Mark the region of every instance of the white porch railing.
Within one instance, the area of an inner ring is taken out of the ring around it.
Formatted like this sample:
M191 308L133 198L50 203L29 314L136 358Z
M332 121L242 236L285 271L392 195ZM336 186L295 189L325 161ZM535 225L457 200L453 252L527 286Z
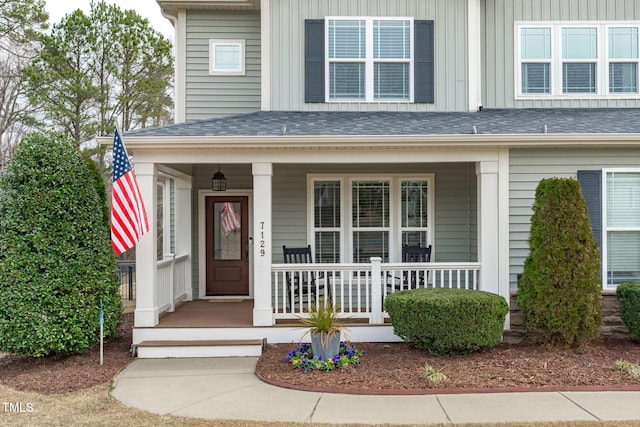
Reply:
M169 311L174 311L175 307L175 303L187 297L187 285L189 282L187 277L188 267L188 255L184 254L176 256L175 254L166 254L163 260L157 261L157 283L156 304L160 312Z
M338 309L341 317L354 318L364 318L373 324L381 324L387 315L383 310L384 300L388 294L402 290L426 287L439 288L479 289L479 273L481 264L474 262L450 263L382 263L379 258L372 258L369 264L272 264L273 309L274 319L296 319L303 315L309 304L319 301L330 301ZM300 297L294 291L292 284L301 284L305 290Z

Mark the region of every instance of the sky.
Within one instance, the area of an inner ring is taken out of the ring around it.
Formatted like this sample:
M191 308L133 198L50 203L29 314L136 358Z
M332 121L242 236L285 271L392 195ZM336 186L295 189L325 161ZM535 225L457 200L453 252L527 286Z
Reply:
M174 41L174 32L173 27L169 20L163 17L156 0L104 0L109 4L115 4L123 10L133 9L141 16L148 19L153 27L171 40ZM49 20L50 24L57 23L67 14L79 8L87 14L90 8L90 0L45 0L46 4L46 9L50 16Z

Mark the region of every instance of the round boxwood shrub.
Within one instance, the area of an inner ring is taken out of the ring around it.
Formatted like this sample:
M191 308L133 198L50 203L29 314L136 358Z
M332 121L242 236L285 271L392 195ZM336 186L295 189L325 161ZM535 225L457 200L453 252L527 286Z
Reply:
M115 256L111 247L109 226L105 219L104 196L98 193L99 182L94 171L88 167L74 143L64 134L52 132L33 133L22 141L5 173L0 176L0 350L12 353L38 356L79 353L83 352L99 343L99 311L101 301L104 308L104 327L106 336L114 335L122 318Z
M626 326L630 332L634 340L640 341L640 283L636 282L637 283L627 283L618 285L616 291L616 295L620 305L620 316Z
M568 346L580 350L591 340L599 335L601 323L601 281L599 276L600 262L599 250L593 236L587 208L578 181L571 178L551 178L541 180L537 186L532 215L529 240L530 254L525 260L523 273L520 279L517 303L522 313L524 325L534 338L547 344Z
M481 291L452 289L417 289L392 293L386 298L384 306L391 318L395 334L419 348L428 350L433 355L458 354L465 354L494 347L501 341L506 315L509 310L508 304L504 298L496 294Z

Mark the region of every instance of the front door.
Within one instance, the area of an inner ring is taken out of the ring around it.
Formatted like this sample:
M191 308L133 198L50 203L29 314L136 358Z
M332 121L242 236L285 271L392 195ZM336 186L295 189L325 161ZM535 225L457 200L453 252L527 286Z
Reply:
M249 296L248 227L248 196L211 196L206 198L206 296Z

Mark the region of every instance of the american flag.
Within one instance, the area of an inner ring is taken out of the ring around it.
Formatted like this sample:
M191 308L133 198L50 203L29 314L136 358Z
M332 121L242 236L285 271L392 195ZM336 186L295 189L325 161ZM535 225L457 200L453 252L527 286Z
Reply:
M112 246L116 254L120 254L134 247L144 233L149 232L149 225L146 212L140 191L125 148L117 129L114 134L113 151L113 174L111 220L111 226Z
M230 234L233 231L241 228L239 216L233 207L232 203L225 202L222 207L220 217L221 215L221 226L223 234L226 235Z

